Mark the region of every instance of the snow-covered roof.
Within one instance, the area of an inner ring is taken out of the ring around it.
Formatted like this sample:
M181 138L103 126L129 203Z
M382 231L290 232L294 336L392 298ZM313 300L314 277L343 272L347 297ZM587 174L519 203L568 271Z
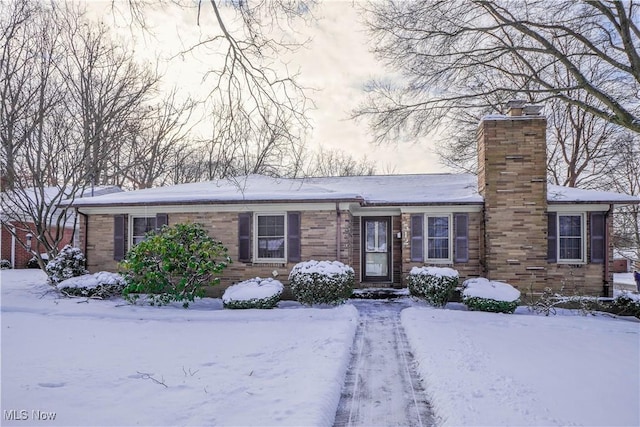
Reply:
M219 203L327 201L351 201L367 205L458 204L480 204L484 201L477 188L477 176L470 174L416 174L412 175L394 175L284 179L258 175L251 175L235 178L146 189L75 199L74 206L144 205L155 204L202 204ZM548 185L548 202L553 203L640 203L640 198L617 193L579 189Z
M567 187L549 184L547 191L547 199L549 203L594 203L592 202L604 203L602 202L617 204L640 203L640 197L620 193Z
M75 200L74 205L80 206L132 205L149 204L261 202L270 201L352 201L364 204L416 204L420 203L463 204L467 203L478 204L484 201L478 193L476 176L467 174L424 174L422 175L402 175L291 179L252 175L230 179L153 188L94 197L87 197Z

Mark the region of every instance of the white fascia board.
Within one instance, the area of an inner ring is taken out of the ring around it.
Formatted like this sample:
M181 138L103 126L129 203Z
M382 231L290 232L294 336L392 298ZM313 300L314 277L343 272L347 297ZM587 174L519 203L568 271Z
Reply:
M478 204L476 205L437 205L431 206L427 205L423 206L405 206L400 208L402 213L441 213L445 214L452 213L465 213L482 212L483 208L483 205Z
M546 207L548 212L569 213L596 212L607 212L610 208L610 204L593 204L550 204Z
M144 206L140 205L130 206L123 205L109 206L77 207L82 214L92 215L95 214L128 214L133 215L150 216L159 213L204 213L209 212L213 213L220 212L255 212L268 213L273 212L277 213L289 211L335 211L337 206L340 210L349 210L349 203L328 203L265 203L253 204L249 203L243 204L198 204L176 205L148 205Z

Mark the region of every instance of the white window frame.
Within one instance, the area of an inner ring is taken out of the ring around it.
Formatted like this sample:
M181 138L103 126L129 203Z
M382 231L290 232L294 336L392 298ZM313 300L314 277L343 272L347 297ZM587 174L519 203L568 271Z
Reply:
M453 214L433 213L425 213L423 223L424 249L424 261L433 264L453 264ZM429 258L429 241L430 237L428 233L429 231L429 218L437 218L440 217L446 217L448 221L448 258Z
M155 214L153 215L129 215L128 234L128 242L129 246L127 247L131 248L137 244L138 243L134 243L134 219L138 219L142 218L147 219L153 218L157 222L157 218ZM157 228L157 224L156 222L156 226Z
M253 263L285 263L288 258L288 216L286 212L256 212L253 217L253 237L252 241L253 249L252 253L253 255ZM284 258L258 258L258 218L266 216L282 216L284 219Z
M557 212L556 217L556 262L559 264L586 264L587 243L586 216L586 212ZM560 217L566 217L569 216L577 216L581 218L580 231L580 236L581 258L577 259L561 259L560 242L563 237L561 236L560 221Z

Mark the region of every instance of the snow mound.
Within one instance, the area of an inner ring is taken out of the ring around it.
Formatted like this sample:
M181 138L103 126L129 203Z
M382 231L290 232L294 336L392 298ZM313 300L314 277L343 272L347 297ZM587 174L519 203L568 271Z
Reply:
M344 274L354 274L353 268L338 261L322 261L310 260L312 261L303 262L296 264L291 271L289 278L291 279L292 276L300 273L305 274L310 274L317 273L323 275L330 276Z
M116 273L102 271L92 274L87 274L67 279L61 282L56 286L58 290L61 290L69 288L77 288L94 289L100 286L125 285L125 281L123 277Z
M503 282L491 281L485 278L475 278L466 280L463 284L463 297L472 297L490 299L497 301L512 302L517 301L520 297L520 292L511 285Z
M268 299L281 295L284 287L281 282L272 278L263 279L259 277L256 277L231 286L226 289L222 297L223 303L227 304L234 301L246 301Z
M424 266L426 267L413 267L410 272L411 275L428 275L438 277L459 277L459 274L457 270L447 267L430 267Z

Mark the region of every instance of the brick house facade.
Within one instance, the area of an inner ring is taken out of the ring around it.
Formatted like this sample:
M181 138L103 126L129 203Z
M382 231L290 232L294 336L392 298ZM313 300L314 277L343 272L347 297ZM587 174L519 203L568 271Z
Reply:
M148 231L163 225L190 222L203 224L210 234L226 245L233 262L223 273L221 286L211 292L213 297L233 283L253 277L276 277L286 284L289 271L298 262L312 259L338 260L354 267L359 287L403 287L405 277L413 266L435 265L452 267L459 271L462 279L481 276L510 283L524 292L540 292L546 287L570 289L584 294L611 295L612 247L609 239L614 204L640 203L639 198L615 193L572 189L549 185L546 181L546 121L536 107L513 103L509 115L484 117L478 128L478 176L462 174L405 175L293 179L276 179L254 175L227 181L187 184L171 187L149 189L75 200L80 220L80 241L87 257L89 271L118 270L118 260Z

